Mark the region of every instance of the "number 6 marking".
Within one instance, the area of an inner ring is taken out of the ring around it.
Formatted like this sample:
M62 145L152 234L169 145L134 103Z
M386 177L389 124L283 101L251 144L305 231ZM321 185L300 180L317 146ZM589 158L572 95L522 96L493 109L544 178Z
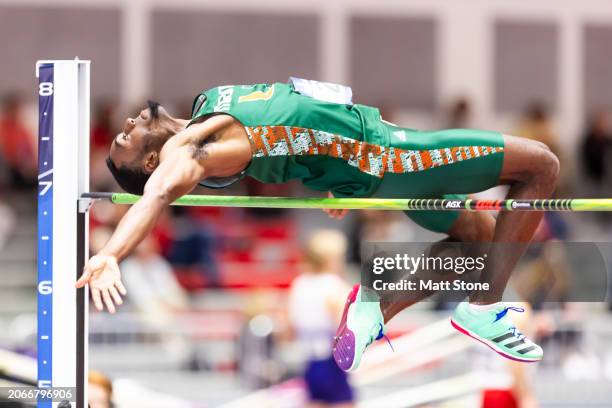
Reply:
M48 295L52 293L52 282L48 280L46 281L41 281L38 285L38 290L40 294L44 295Z

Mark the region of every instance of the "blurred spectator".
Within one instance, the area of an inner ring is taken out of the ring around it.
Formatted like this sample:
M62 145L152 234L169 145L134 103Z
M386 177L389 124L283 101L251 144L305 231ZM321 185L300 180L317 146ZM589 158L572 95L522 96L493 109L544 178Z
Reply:
M0 152L9 172L10 181L10 186L15 188L34 187L37 181L36 175L37 171L36 165L37 163L35 145L33 136L24 123L22 117L24 106L24 100L18 93L8 93L2 99L1 104L0 131Z
M270 313L273 308L274 297L263 291L254 293L246 302L244 310L246 319L239 333L237 345L237 355L238 369L243 381L253 388L264 388L276 383L280 380L282 370L274 358L275 338L273 334L275 329L275 323Z
M188 302L187 295L177 282L170 265L166 259L159 255L159 249L154 239L149 235L137 248L134 254L121 263L123 279L127 290L130 295L129 300L135 304L137 309L156 320L164 320L163 316L188 309Z
M610 163L612 160L612 130L609 118L607 114L603 112L599 112L590 121L584 134L581 150L582 165L586 176L593 182L596 192L603 197L609 197L612 190L612 183L609 181L611 168Z
M561 164L560 176L557 185L557 192L563 195L563 191L566 191L571 182L570 177L574 173L571 168L571 162L565 158L559 146L559 136L555 129L547 107L542 101L533 101L527 105L522 118L521 118L517 127L514 131L515 136L516 135L543 143L549 147L552 152L556 154Z
M11 207L0 201L0 250L4 247L10 235L13 231L16 225L17 221L16 215Z
M252 178L247 178L243 181L246 188L246 194L250 196L293 196L292 183L275 184L267 183L262 183ZM279 218L286 217L290 210L285 208L245 208L246 213L251 215L256 218Z
M357 263L361 262L361 258L362 244L369 242L409 242L415 239L415 228L410 224L402 213L395 211L373 210L365 210L356 213L356 221L351 228L350 256L351 261Z
M193 353L191 345L181 330L168 330L168 328L180 326L180 322L178 312L184 312L189 310L189 299L184 289L180 286L168 261L159 254L159 246L153 237L149 236L138 246L133 254L121 263L122 278L129 295L129 300L140 313L141 319L161 332L161 339L166 350L177 358L182 359Z
M515 131L516 135L541 142L545 144L554 152L558 155L558 136L555 130L547 108L543 102L535 101L528 104L520 121L518 127Z
M205 279L208 286L215 287L221 285L218 266L214 253L216 245L214 234L206 224L199 223L191 217L188 210L177 206L172 208L174 218L173 222L174 226L174 240L169 249L168 259L173 265L184 268L193 269L201 273Z
M307 244L305 256L305 272L293 281L289 295L288 321L295 338L302 347L307 357L307 362L304 378L312 406L320 407L333 406L351 407L354 400L353 391L347 381L347 374L336 365L332 355L331 342L344 307L344 300L349 288L341 276L345 272L346 262L347 241L343 234L335 230L319 230L313 234Z
M111 142L115 136L115 128L113 125L113 119L115 111L116 102L108 100L101 100L96 103L94 118L91 134L91 146L92 150L99 148L108 151Z
M472 119L472 108L470 103L468 99L464 97L460 97L455 100L450 106L445 119L446 122L445 125L446 128L470 128Z
M95 112L92 125L91 138L91 147L90 152L91 160L90 169L92 189L97 190L114 190L115 182L107 168L105 161L109 153L109 148L111 143L117 132L113 123L114 114L116 105L114 101L108 100L101 100L95 104Z
M88 387L87 391L88 397L88 408L111 408L113 395L113 386L111 380L106 376L100 372L94 371L90 371L88 375Z
M482 394L481 408L538 408L539 404L534 394L532 377L534 367L524 363L501 359L487 350L479 349L479 354L474 361L475 366L482 366L484 388ZM526 311L513 317L515 323L520 332L529 336L533 334L534 328L531 323L533 319L529 303L517 303L512 305L522 308Z

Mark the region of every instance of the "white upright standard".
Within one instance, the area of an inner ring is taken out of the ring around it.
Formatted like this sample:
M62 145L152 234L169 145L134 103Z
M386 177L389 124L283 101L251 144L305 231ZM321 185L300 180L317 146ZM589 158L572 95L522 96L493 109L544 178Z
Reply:
M74 284L81 272L88 253L88 223L87 208L80 207L79 198L82 193L89 191L89 117L90 61L74 60L37 61L36 74L39 80L38 89L39 100L38 173L39 186L38 194L38 388L70 388L72 396L53 400L39 400L38 407L50 408L67 407L86 408L87 332L88 295L85 289L76 290Z

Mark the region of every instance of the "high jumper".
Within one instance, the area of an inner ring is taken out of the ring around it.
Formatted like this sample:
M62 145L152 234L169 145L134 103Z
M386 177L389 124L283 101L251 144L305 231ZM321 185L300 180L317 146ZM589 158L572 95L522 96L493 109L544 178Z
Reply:
M88 285L96 308L114 312L125 294L118 265L151 231L164 208L199 185L216 188L229 186L243 177L251 177L265 183L282 183L296 178L313 190L328 192L332 197L423 198L465 199L467 195L501 185L509 186L507 200L549 199L553 194L559 171L559 161L545 144L492 131L461 129L422 131L400 127L382 120L378 108L352 103L350 88L294 78L289 83L220 86L203 92L195 98L191 119L174 118L157 102L149 102L137 117L126 119L122 131L112 142L107 163L119 185L128 192L143 196L124 216L105 247L87 262L76 287ZM480 277L481 283L488 283L493 290L475 292L468 302L459 303L452 316L452 324L458 330L484 343L507 358L528 362L539 361L543 355L542 349L517 331L507 312L515 309L500 302L511 273L531 239L542 217L542 212L500 212L497 218L486 212L424 210L405 212L412 220L429 230L446 234L453 240L464 242L508 242L518 244L518 250L508 252L494 245L489 254L489 266ZM357 367L367 346L384 334L387 321L412 302L383 299L363 301L361 296L367 288L356 286L350 294L336 338L334 355L340 367L348 371ZM346 211L328 208L330 217L343 217Z

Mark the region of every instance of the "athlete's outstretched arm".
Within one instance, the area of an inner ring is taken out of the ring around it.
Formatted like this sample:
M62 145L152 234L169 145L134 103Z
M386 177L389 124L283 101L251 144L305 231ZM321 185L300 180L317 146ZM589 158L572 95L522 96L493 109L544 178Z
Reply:
M82 275L75 285L80 288L89 283L93 301L98 310L104 310L103 302L111 313L115 313L115 304L120 305L122 301L120 295L125 295L126 291L121 282L118 263L133 251L151 231L163 210L178 198L192 190L204 176L204 165L193 157L190 147L186 144L167 154L152 174L144 189L143 197L131 207L121 220L111 238L101 251L87 262ZM174 137L186 137L192 140L202 137L202 133L213 132L214 128L203 123L185 130Z
M144 189L144 193L141 199L131 207L121 220L111 238L101 251L99 255L113 256L119 262L132 252L152 230L163 210L177 199L193 190L204 175L203 167L191 155L187 146L181 148L161 163L151 176Z

